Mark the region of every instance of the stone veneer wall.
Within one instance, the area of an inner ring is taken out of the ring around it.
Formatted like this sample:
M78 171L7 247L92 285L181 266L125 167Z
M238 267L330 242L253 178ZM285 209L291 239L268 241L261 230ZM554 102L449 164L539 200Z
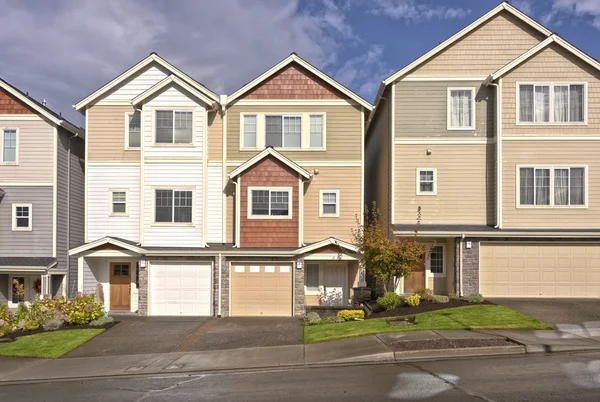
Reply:
M139 287L138 290L138 315L144 316L148 316L148 307L147 303L148 297L148 267L147 269L148 261L145 267L139 267L138 280Z
M294 316L302 316L306 313L305 302L305 293L304 289L305 277L305 273L304 258L299 258L296 262L296 264L301 263L303 267L300 269L294 268L294 301L293 312Z
M473 293L479 293L479 256L480 244L479 240L465 239L463 246L463 293L466 295ZM471 241L472 245L471 249L464 248L466 241Z

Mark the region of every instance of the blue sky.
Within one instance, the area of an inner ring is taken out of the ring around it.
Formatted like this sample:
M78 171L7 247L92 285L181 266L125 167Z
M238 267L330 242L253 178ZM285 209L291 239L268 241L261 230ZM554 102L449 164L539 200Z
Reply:
M154 51L218 93L231 93L294 51L372 102L380 82L499 4L498 0L220 0L180 0L176 2L157 0L40 0L36 1L0 0L0 76L38 99L47 99L48 105L80 125L84 120L70 106ZM593 57L600 58L600 0L514 0L512 3Z

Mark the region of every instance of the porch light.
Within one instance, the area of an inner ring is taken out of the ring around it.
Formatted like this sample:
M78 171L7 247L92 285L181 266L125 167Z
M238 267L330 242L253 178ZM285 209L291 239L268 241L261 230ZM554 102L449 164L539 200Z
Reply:
M146 268L146 260L139 260L139 267L142 268Z

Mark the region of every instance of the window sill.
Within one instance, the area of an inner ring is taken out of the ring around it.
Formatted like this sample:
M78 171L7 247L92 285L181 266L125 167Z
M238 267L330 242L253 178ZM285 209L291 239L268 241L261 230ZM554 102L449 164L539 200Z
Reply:
M254 220L283 220L292 219L292 217L291 215L287 216L256 216L250 215L246 218Z
M320 214L319 217L322 218L338 218L341 216L338 214Z
M416 196L436 196L437 194L436 192L428 193L422 193L418 192L417 191Z
M191 223L181 223L155 222L150 225L153 227L193 227L195 226L193 222Z
M31 232L32 230L32 228L13 228L12 231L15 232Z
M125 147L124 150L129 151L140 151L141 149L141 147Z
M188 148L192 147L196 147L196 143L176 143L178 144L170 143L154 143L150 146L153 147L167 147L182 148L186 147Z
M127 217L130 215L127 213L112 213L114 214L109 214L109 217Z
M0 162L0 166L17 166L20 164L17 162Z

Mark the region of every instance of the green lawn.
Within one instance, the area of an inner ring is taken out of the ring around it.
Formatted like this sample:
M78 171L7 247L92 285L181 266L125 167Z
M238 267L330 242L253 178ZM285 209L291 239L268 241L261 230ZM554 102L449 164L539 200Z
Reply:
M57 358L74 349L98 335L104 331L104 329L73 329L71 330L65 330L41 333L17 338L14 342L0 344L0 356L15 357Z
M503 306L491 305L473 305L464 307L444 309L415 315L416 324L408 326L393 326L387 323L392 317L347 322L343 323L308 326L304 327L304 343L308 344L334 340L382 333L427 330L463 330L494 329L532 329L539 330L552 329L551 327L530 317Z

